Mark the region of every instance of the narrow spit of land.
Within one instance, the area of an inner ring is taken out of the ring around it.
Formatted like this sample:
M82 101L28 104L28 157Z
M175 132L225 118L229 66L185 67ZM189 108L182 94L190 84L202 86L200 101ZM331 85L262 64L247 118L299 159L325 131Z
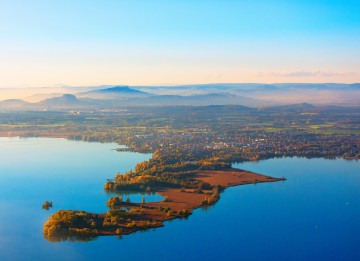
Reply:
M159 202L137 203L125 202L115 197L110 199L107 204L111 209L105 214L97 214L81 211L74 211L62 210L52 215L44 225L44 234L47 239L51 241L69 240L88 240L97 236L112 235L125 235L133 233L137 231L151 228L162 227L165 221L177 218L181 218L189 216L194 209L215 204L220 198L220 192L227 188L240 185L253 184L267 182L274 182L286 180L284 178L276 178L255 173L248 171L230 168L223 170L208 170L199 171L192 179L210 184L212 189L191 189L164 187L159 187L153 191L163 196L164 200ZM64 227L62 222L67 222L68 226Z
M144 204L151 209L155 209L160 206L177 211L186 210L190 211L208 204L209 203L216 203L216 201L211 202L207 202L213 194L213 190L204 190L200 193L194 189L184 189L164 188L157 191L158 194L170 199L170 201L154 202ZM220 186L224 189L235 186L241 185L280 181L286 180L283 178L275 178L247 171L235 169L227 169L229 170L211 171L200 171L194 179L208 183L213 187ZM153 213L164 220L167 220L172 218L157 211Z

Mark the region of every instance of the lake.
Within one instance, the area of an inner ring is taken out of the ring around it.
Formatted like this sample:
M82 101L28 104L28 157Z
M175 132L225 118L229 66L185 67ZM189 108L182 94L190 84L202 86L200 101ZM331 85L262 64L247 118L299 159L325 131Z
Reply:
M165 223L165 227L137 233L119 238L115 236L101 237L89 242L62 242L52 243L43 238L42 227L49 215L60 209L78 209L97 212L107 211L105 204L109 196L102 190L106 179L111 178L119 171L123 173L133 168L139 162L150 158L152 154L145 154L114 151L120 145L112 144L90 143L60 139L34 138L29 139L11 138L0 138L0 261L17 260L137 260L141 259L152 260L360 260L360 250L357 245L360 240L360 162L356 161L294 158L284 158L267 160L254 163L234 164L235 167L277 177L286 177L288 181L234 187L226 190L217 204L207 209L197 209L188 219L176 220ZM52 200L55 207L48 211L42 210L41 205L46 200ZM146 195L147 201L162 200L159 195ZM132 195L131 200L137 202L141 201L141 195Z

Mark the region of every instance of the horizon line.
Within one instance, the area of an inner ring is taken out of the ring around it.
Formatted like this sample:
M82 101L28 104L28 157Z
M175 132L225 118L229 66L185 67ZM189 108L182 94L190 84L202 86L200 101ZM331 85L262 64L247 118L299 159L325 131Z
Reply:
M0 89L27 89L36 88L40 89L45 88L76 88L97 87L102 87L100 86L106 87L113 86L113 87L117 86L128 87L172 87L185 86L208 85L222 85L220 84L228 85L243 84L266 85L287 84L302 85L306 84L311 85L322 84L345 85L351 85L360 84L360 80L359 82L346 83L342 82L274 82L270 83L252 82L219 82L197 83L174 84L157 84L141 85L119 84L109 84L87 85L65 85L43 86L38 86L16 87L0 87Z

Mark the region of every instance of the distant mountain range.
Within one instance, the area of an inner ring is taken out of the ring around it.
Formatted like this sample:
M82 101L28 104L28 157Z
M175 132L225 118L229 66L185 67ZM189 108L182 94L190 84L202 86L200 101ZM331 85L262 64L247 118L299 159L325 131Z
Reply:
M117 86L109 88L103 89L77 93L77 97L80 98L104 99L126 99L131 98L148 97L153 95L139 90L138 90L130 88L127 86Z
M178 95L191 95L198 94L221 93L226 93L254 99L261 102L262 105L283 104L305 103L320 104L327 104L351 106L355 105L356 106L360 105L360 83L348 84L321 83L317 84L297 83L262 84L250 83L240 83L224 84L220 83L218 84L206 84L194 85L172 86L139 86L133 87L139 90L155 94Z
M51 88L52 93L46 90L46 88L36 89L45 93L37 92L36 95L28 96L23 99L9 99L0 101L0 110L4 111L11 110L41 110L84 109L95 109L118 108L134 106L178 106L183 105L196 106L219 105L241 105L249 107L261 108L271 106L280 106L292 104L297 104L302 107L306 104L325 105L360 106L360 84L208 84L204 85L164 86L108 86L88 87L71 89L70 87L62 87L61 91L72 91L68 93L59 93L57 89ZM27 102L30 100L37 102ZM0 88L0 96L2 91Z

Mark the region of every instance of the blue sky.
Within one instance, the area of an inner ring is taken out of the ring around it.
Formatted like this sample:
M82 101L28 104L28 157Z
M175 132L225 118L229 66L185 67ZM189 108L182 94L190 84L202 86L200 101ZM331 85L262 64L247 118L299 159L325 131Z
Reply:
M360 82L360 1L293 1L246 1L224 0L141 1L137 0L125 1L106 0L102 1L87 0L37 1L0 0L0 87L51 86L59 84L74 85L123 84L135 85L200 83L217 82Z

